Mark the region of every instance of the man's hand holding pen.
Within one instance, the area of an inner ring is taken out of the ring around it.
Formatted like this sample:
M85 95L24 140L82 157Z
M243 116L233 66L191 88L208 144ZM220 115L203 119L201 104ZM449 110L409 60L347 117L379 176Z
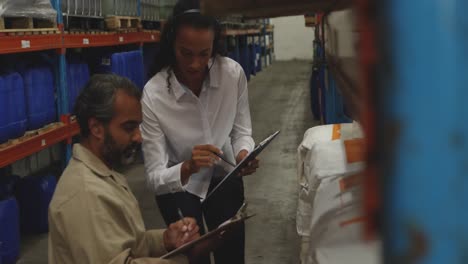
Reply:
M184 244L196 239L200 237L199 228L194 218L190 218L186 217L174 223L172 223L164 233L163 237L164 239L164 244L167 250L170 251L183 245Z

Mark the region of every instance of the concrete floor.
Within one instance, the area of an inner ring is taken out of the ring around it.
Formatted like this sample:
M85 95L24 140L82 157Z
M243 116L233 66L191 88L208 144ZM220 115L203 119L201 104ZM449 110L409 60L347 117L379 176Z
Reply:
M252 117L254 140L258 142L276 130L281 130L281 134L260 156L261 166L256 174L250 176L245 179L246 191L246 198L249 204L249 211L258 215L247 222L246 264L298 264L301 244L295 228L295 220L297 204L296 148L300 142L306 129L315 125L310 112L310 96L308 90L308 83L311 66L309 61L291 61L289 62L276 62L270 67L260 73L249 82L249 92ZM147 228L163 228L164 224L155 203L153 194L145 188L144 172L142 164L138 164L128 169L126 173L130 184L139 202ZM22 255L18 263L25 264L47 264L47 235L26 238L22 239Z

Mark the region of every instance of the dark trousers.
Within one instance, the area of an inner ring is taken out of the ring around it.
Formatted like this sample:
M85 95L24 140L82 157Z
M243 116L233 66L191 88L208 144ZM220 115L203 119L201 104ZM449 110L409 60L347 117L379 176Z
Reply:
M244 191L243 182L241 177L234 177L223 184L223 186L207 200L201 203L200 198L187 192L182 192L156 196L156 200L166 224L168 225L179 220L177 208L180 208L185 217L192 217L196 219L199 226L201 235L206 232L203 227L202 214L204 215L207 227L210 230L216 229L222 223L235 215L237 211L244 202ZM243 223L238 229L229 236L224 238L223 243L219 248L214 251L215 264L244 264L245 234L245 227ZM210 190L219 182L215 180L211 181ZM199 263L207 264L210 263L208 258Z

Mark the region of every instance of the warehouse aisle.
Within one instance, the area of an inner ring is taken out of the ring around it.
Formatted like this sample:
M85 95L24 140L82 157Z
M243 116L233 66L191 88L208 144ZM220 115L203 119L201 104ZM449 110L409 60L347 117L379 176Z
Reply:
M296 172L296 150L306 129L314 125L310 108L310 99L308 87L311 65L308 61L289 61L287 62L276 62L252 80L249 84L250 99L254 136L256 143L276 130L281 130L281 134L260 156L260 168L257 173L246 178L246 196L251 212L258 214L247 225L247 264L294 264L299 263L300 242L295 227L298 188Z
M299 263L299 252L300 242L295 229L295 219L297 200L296 149L301 140L306 129L314 125L310 111L310 102L308 90L308 85L311 63L306 61L291 61L289 62L276 62L251 80L249 84L249 90L254 136L257 143L263 138L276 130L281 130L281 135L260 155L261 167L257 173L246 178L246 198L249 203L249 211L258 215L247 222L246 264L292 264ZM139 201L147 228L162 228L164 225L156 207L153 194L146 189L143 166L139 164L125 171L131 186ZM47 235L42 236L28 239L23 243L22 256L18 263L27 264L47 264Z

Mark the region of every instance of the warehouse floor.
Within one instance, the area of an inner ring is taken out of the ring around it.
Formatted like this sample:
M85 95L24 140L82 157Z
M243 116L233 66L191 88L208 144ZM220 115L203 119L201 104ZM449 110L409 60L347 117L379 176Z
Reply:
M291 61L287 62L277 62L253 78L249 83L249 91L254 137L256 143L276 130L281 130L281 135L260 155L261 167L256 174L250 176L245 179L246 191L246 198L249 204L249 211L258 215L247 222L246 264L294 264L299 263L300 240L295 230L295 219L297 203L296 149L300 142L306 129L316 124L312 119L310 108L310 99L308 87L311 64L307 61ZM160 228L164 225L157 209L152 193L145 188L143 165L132 166L126 173L131 186L140 203L147 228ZM23 238L22 256L18 263L26 264L47 264L47 235L37 237L29 238Z

